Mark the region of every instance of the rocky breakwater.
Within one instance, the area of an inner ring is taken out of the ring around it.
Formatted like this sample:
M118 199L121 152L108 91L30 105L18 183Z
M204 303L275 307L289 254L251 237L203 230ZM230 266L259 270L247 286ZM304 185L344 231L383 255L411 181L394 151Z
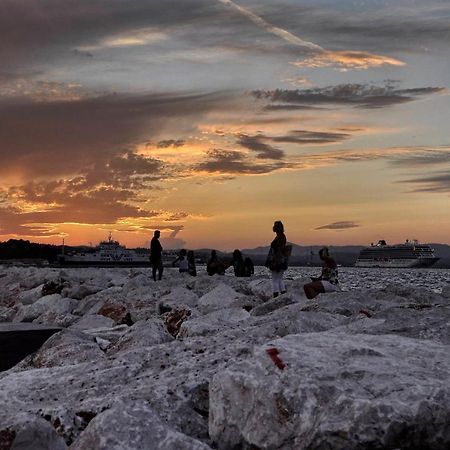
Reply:
M288 293L272 301L269 280L200 275L196 278L184 277L170 269L162 282L153 283L148 269L46 269L9 267L0 270L0 322L30 322L63 329L48 339L42 347L0 376L0 449L109 449L395 449L446 449L450 447L450 292L449 288L439 295L419 288L390 285L386 289L333 293L308 301L301 292L302 280L288 281Z

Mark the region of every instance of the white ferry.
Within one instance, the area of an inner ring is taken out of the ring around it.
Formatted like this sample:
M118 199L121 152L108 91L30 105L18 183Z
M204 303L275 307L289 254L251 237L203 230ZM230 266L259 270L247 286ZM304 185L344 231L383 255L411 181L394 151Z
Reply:
M356 260L355 267L370 267L393 268L428 267L434 264L440 259L434 255L434 249L425 244L419 244L417 240L408 240L403 244L387 245L386 240L380 240L377 244L363 249Z
M84 266L150 266L149 254L140 254L119 244L119 242L112 239L111 232L107 241L103 241L92 251L87 250L77 253L65 253L64 244L61 256L59 254L59 263L63 265Z

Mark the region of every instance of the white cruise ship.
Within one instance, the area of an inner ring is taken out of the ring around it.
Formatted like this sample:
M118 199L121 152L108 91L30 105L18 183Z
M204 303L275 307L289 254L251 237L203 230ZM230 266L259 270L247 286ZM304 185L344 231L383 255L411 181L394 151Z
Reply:
M65 253L63 248L63 252L59 257L59 263L63 265L70 265L79 266L83 265L88 266L150 266L149 255L147 254L139 254L135 251L124 247L117 241L113 240L110 233L108 241L103 241L92 251L87 251L76 253Z
M377 244L363 249L360 253L354 267L371 267L394 268L429 267L440 259L434 255L434 249L425 244L419 244L417 240L410 241L408 240L403 244L387 245L386 240L380 240Z

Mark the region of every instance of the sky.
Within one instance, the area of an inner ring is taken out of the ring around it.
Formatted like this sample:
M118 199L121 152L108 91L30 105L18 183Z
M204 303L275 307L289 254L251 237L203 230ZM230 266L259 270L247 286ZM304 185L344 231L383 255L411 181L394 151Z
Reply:
M366 244L382 239L392 243L414 238L426 242L450 243L450 2L446 0L352 0L73 0L1 0L0 13L0 240L17 238L46 243L95 244L111 235L127 247L147 246L154 230L160 228L164 248L213 248L228 250L268 245L273 237L273 221L283 220L288 240L302 245L325 244L329 245Z

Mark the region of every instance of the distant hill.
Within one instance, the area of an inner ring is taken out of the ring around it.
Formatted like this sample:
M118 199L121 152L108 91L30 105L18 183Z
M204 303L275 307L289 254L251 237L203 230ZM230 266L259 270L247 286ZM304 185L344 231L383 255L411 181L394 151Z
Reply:
M35 243L25 240L11 239L5 242L0 242L0 260L46 260L50 262L55 262L62 249L60 245L43 244ZM321 265L318 252L323 245L304 246L292 243L291 265L305 266L306 265ZM360 252L365 246L351 245L346 246L329 246L338 263L344 266L352 266L355 262ZM437 243L430 244L430 246L435 249L435 255L441 259L432 267L441 268L450 268L450 245ZM263 265L269 251L270 246L261 246L255 248L242 250L243 254L251 257L256 265ZM204 248L195 250L196 256L205 262L209 259L211 249ZM92 251L93 248L85 246L66 246L64 250L77 252L82 251ZM232 253L217 251L219 257L224 258L231 259ZM135 250L140 253L147 253L149 248L140 248Z

